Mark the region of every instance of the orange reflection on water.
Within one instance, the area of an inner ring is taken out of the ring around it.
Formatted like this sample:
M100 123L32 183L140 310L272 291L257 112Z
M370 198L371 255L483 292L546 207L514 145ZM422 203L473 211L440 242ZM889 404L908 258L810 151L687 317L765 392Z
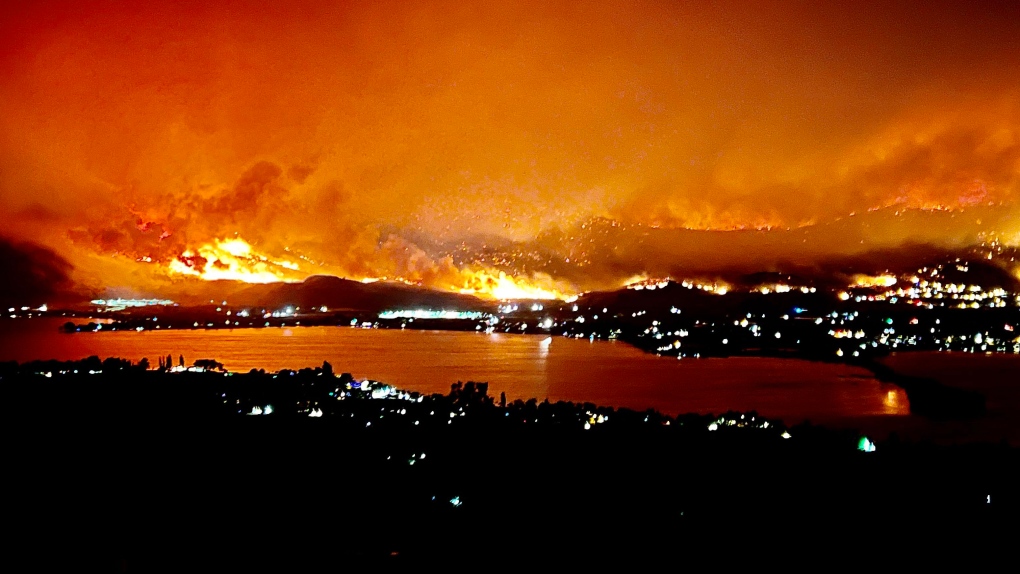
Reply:
M896 415L905 414L909 414L909 400L904 389L897 387L890 387L886 392L883 403L886 410L884 414L891 414Z

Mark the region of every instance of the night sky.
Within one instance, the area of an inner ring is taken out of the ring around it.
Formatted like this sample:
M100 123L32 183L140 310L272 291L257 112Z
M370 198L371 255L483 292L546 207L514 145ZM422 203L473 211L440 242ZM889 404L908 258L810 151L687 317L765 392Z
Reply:
M506 275L560 294L618 285L632 275L803 261L912 244L958 247L989 240L1020 244L1020 2L475 2L197 1L149 3L77 0L6 3L0 9L0 236L11 261L31 258L90 293L172 293L190 273L268 281L325 273L353 278L396 277L448 290L479 289L478 278Z

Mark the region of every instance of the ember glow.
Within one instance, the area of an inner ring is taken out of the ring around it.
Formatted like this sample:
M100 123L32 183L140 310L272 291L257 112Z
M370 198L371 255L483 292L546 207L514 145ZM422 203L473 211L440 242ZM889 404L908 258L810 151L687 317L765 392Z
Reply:
M834 256L853 256L914 245L956 248L993 241L1014 248L1020 239L1020 3L1008 0L980 2L892 2L862 7L859 2L672 2L663 0L396 2L305 0L272 4L250 0L139 3L122 0L56 0L6 3L0 21L0 206L4 240L41 246L67 260L69 280L101 296L106 288L157 297L183 275L254 282L293 281L317 274L389 280L492 297L568 297L591 290L621 287L632 277L718 278L717 270L775 271L783 265L812 267Z

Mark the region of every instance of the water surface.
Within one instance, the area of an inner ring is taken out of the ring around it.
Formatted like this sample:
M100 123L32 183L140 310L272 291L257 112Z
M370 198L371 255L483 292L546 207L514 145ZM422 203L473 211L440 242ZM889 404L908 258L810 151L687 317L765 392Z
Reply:
M719 413L729 410L753 411L794 424L808 418L815 422L864 417L909 414L909 403L901 388L876 381L868 371L853 366L788 359L746 357L678 360L650 355L621 342L534 336L443 331L408 331L329 327L81 333L65 334L56 329L64 320L46 319L0 323L0 360L78 359L92 355L121 357L136 361L146 357L155 365L159 356L173 355L175 362L182 353L188 365L201 358L217 359L232 371L296 369L330 362L335 370L421 392L445 394L456 381L489 381L490 397L505 392L509 400L530 398L584 402L642 410L652 408L671 415L690 412Z

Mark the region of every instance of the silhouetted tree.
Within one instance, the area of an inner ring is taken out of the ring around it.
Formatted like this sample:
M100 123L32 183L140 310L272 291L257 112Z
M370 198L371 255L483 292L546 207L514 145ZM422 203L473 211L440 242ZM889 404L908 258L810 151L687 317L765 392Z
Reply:
M102 361L98 356L94 355L89 357L82 361L82 370L88 371L91 370L97 371L102 370L103 366Z
M131 366L130 360L113 357L109 357L102 361L101 370L106 371L110 371L123 370Z
M225 370L223 364L213 359L199 359L194 362L194 366L197 367L203 368L207 370L217 370L221 371Z

